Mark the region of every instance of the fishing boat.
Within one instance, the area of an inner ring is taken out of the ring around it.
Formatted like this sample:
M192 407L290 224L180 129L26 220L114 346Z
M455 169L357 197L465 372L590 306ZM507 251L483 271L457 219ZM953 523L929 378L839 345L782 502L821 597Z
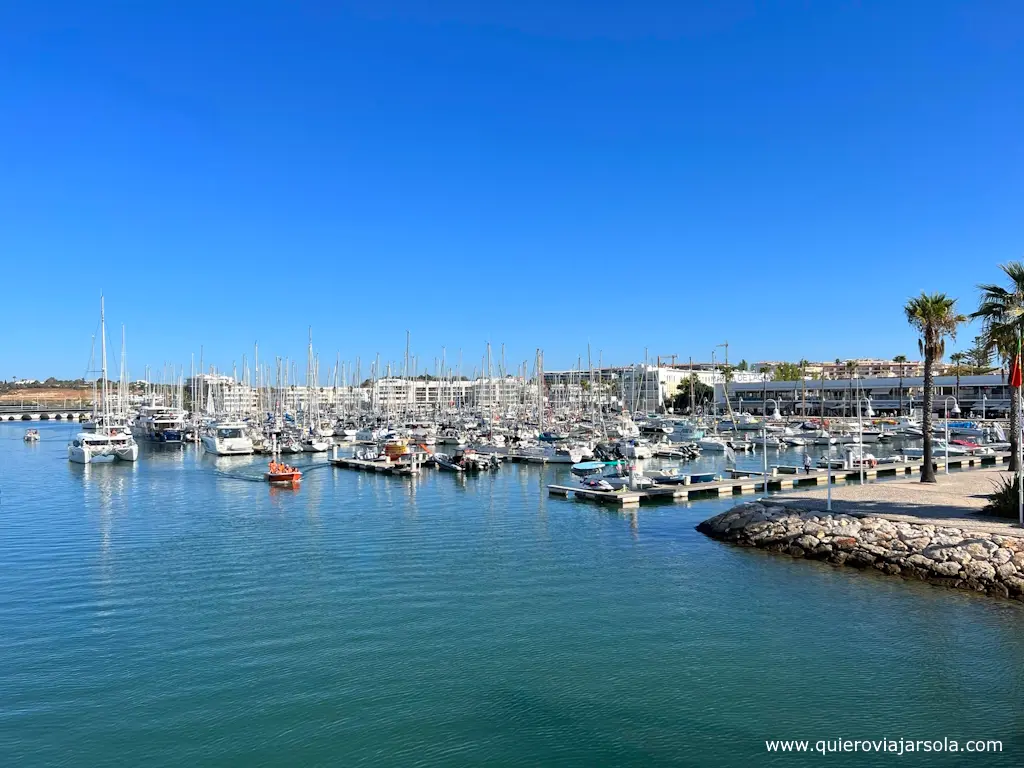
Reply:
M25 442L38 442L40 439L40 435L37 429L28 429L25 433L23 438Z
M274 484L293 484L301 482L303 474L300 470L292 466L272 461L269 463L268 470L264 475L264 479L268 482Z

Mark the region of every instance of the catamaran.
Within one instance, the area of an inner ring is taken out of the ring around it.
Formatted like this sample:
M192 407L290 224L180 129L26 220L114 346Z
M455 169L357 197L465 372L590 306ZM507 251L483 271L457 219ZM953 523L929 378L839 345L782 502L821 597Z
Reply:
M124 424L123 414L116 420L109 407L109 389L107 375L107 365L104 300L101 295L101 384L98 394L100 401L98 412L93 419L95 426L94 431L84 431L78 434L68 446L68 457L71 462L85 464L119 461L137 461L139 453L139 447L130 431ZM119 399L119 408L123 408L125 404L124 392Z

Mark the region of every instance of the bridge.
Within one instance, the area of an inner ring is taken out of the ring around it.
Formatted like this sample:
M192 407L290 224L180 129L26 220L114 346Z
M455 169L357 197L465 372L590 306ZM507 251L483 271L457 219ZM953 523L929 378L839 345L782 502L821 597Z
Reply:
M21 421L85 421L91 413L91 409L81 402L68 402L63 405L50 403L44 403L0 404L0 422Z

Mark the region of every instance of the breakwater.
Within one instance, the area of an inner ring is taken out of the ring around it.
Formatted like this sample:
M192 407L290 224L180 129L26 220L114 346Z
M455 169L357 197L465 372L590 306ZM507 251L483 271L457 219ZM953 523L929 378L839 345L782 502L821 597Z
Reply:
M749 502L704 521L696 529L713 538L741 546L754 547L791 556L864 569L872 568L891 575L923 580L933 584L976 591L1024 601L1024 537L1008 536L925 522L896 522L879 517L830 513L763 502Z

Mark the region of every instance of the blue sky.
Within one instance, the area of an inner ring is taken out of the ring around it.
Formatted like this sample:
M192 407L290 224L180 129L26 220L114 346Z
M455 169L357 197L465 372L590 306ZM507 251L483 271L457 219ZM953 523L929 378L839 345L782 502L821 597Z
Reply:
M946 291L973 309L976 283L998 279L997 263L1023 257L1021 215L1024 186L1024 8L1013 2L534 2L239 2L52 2L0 5L0 250L5 278L0 318L12 332L0 339L0 376L78 376L85 371L102 289L112 324L126 323L130 366L185 364L193 352L227 369L258 341L264 354L304 358L308 325L324 358L401 359L408 328L421 361L462 349L465 368L480 358L488 340L519 362L543 347L548 368L572 365L589 344L607 362L629 362L649 353L708 358L713 345L728 339L734 359L827 359L917 352L900 308L919 290Z

